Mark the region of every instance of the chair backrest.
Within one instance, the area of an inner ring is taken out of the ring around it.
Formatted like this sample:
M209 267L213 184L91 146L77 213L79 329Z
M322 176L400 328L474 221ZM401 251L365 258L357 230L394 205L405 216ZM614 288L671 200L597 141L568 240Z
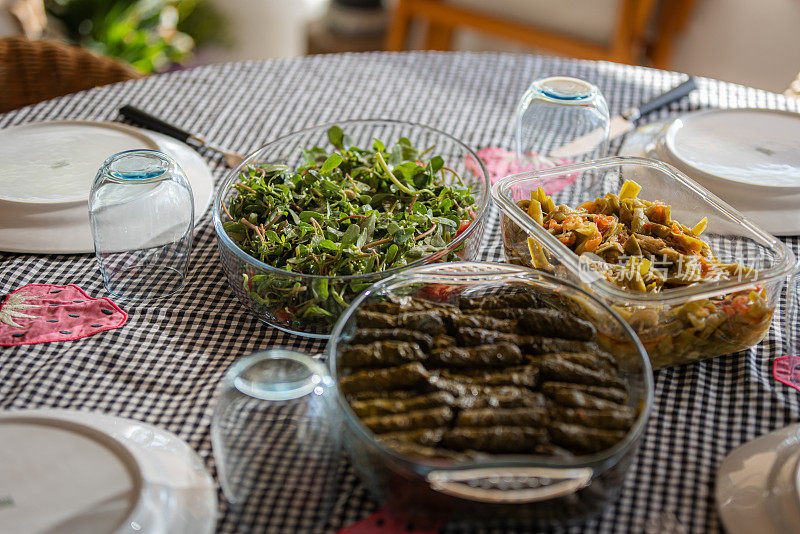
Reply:
M428 23L423 35L423 48L434 50L451 50L454 29L468 28L482 33L571 57L639 64L648 56L656 67L663 68L668 66L675 35L681 31L691 13L695 0L584 0L580 2L566 2L559 0L507 0L488 2L481 0L397 0L385 42L386 50L404 51L413 20L422 20ZM648 34L657 15L658 21L653 43L648 42L651 38ZM584 12L575 9L583 3Z
M55 41L34 41L21 37L0 38L0 113L8 111L45 100L98 86L142 77L143 75L131 67L108 57L99 56L81 48Z

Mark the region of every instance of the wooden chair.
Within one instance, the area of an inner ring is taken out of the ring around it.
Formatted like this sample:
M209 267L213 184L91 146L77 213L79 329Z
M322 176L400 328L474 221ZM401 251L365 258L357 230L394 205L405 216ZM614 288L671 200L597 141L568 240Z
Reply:
M96 55L78 47L54 41L34 41L21 37L0 38L0 113L5 112L45 100L98 86L141 77L144 76L131 67L113 59Z
M652 65L657 68L670 70L672 53L677 36L684 30L692 14L696 0L662 0L657 16L658 22L654 40L649 44L646 55Z
M454 28L465 27L485 33L516 41L528 46L544 49L568 56L585 59L604 60L633 64L640 63L646 44L647 29L658 2L654 0L619 0L619 6L610 42L604 44L515 21L470 8L437 0L398 0L386 40L386 49L396 51L404 50L412 23L415 19L427 21L428 25L424 48L434 50L447 50L451 48ZM659 31L677 32L681 29L694 0L667 0L668 6L688 4L685 10L681 6L680 13L686 15L681 17L671 9L662 10L669 22L659 24ZM668 61L672 40L669 45L658 49L660 62Z

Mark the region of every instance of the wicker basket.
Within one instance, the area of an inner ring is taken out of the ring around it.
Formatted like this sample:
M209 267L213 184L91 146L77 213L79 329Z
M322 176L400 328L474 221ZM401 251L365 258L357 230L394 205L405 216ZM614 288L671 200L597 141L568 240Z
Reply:
M143 76L131 67L109 58L95 55L81 48L54 41L34 41L19 37L0 38L0 113L59 96L111 83L142 77Z

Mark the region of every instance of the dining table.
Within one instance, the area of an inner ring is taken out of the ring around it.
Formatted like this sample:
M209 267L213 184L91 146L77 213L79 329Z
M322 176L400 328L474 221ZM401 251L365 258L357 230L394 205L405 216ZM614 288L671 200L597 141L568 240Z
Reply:
M199 66L101 87L46 101L0 115L0 128L59 119L122 121L118 108L130 104L239 153L251 153L268 142L305 127L349 119L380 118L410 121L444 130L474 149L495 147L513 150L515 110L520 97L532 81L550 75L572 76L593 82L606 98L612 116L668 90L685 79L684 74L636 66L526 54L416 51L404 53L349 53ZM239 358L264 349L284 347L310 354L321 354L326 342L284 333L258 320L237 301L221 267L210 208L197 222L187 281L181 292L159 301L137 302L113 299L130 317L123 327L75 340L0 347L0 406L4 410L55 408L97 412L146 422L177 434L194 449L217 480L210 431L216 393L227 369ZM725 455L750 440L800 420L800 392L773 379L773 360L785 351L782 295L766 338L750 350L656 371L653 410L642 441L617 500L588 522L565 529L569 532L640 532L709 533L723 531L714 500L715 474ZM29 284L75 284L94 297L108 297L94 254L55 255L0 253L0 296ZM687 98L641 118L640 125L704 108L757 108L800 111L800 102L774 93L707 78L698 78L698 89ZM344 458L326 530L334 532L368 517L380 508ZM310 528L307 513L279 491L265 500L245 530L256 532L304 532ZM491 208L478 260L504 262L498 210ZM219 493L218 533L236 532L243 529ZM291 443L273 447L268 461L290 467L296 460ZM202 153L218 184L230 170L219 154ZM796 255L800 250L800 237L783 238ZM611 143L610 154L620 151L619 138Z

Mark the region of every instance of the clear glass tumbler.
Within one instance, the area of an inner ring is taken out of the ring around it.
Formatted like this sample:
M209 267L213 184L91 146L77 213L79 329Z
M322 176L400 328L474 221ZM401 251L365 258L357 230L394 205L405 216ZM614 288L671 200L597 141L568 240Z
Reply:
M516 119L516 147L518 160L522 168L553 166L540 161L546 158L557 164L605 157L608 149L609 125L609 114L606 101L596 86L584 80L561 76L555 76L534 81L524 94L518 105Z
M251 355L237 362L229 368L219 390L212 422L212 446L221 487L240 530L251 532L280 528L280 515L290 513L299 524L298 531L315 532L324 529L329 517L338 480L341 456L340 426L335 406L336 392L335 385L323 364L304 354L282 349L273 349Z
M194 225L194 205L192 191L184 173L172 158L161 152L150 150L133 150L116 154L107 159L96 175L89 198L89 213L96 254L106 288L113 296L134 300L147 300L169 296L180 290L184 285L192 245Z

